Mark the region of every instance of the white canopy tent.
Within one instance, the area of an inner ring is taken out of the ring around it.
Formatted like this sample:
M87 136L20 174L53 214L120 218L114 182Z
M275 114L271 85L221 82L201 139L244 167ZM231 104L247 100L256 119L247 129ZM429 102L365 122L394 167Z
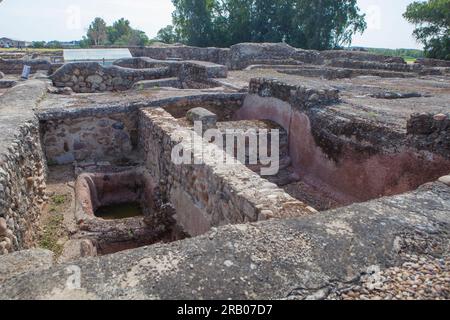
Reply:
M107 65L111 65L115 61L119 59L127 58L131 58L132 56L128 48L118 48L116 49L66 49L63 51L64 59L65 63L72 62L97 62L101 64Z

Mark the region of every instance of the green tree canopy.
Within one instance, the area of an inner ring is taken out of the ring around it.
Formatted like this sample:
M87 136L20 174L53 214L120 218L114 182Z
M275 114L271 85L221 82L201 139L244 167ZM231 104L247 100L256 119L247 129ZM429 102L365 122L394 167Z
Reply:
M96 18L89 28L87 35L87 37L82 39L80 46L85 47L92 45L106 45L139 46L146 45L149 41L148 37L143 31L132 28L129 20L122 18L114 22L112 26L107 26L105 21L100 18Z
M94 20L89 27L87 34L87 37L91 45L104 45L107 43L108 39L106 22L101 18L98 17L94 19Z
M350 44L353 35L358 32L363 32L366 27L364 16L360 13L356 0L172 0L176 9L173 14L174 34L189 45L202 46L216 46L225 47L242 42L285 42L297 47L316 49L328 49Z
M173 43L180 42L181 40L179 36L175 31L174 27L171 24L160 30L159 31L155 40L170 44Z
M414 34L417 40L424 44L425 48L425 55L430 58L445 59L450 60L450 0L429 0L425 2L413 2L408 6L404 16L409 22L415 24L416 28Z

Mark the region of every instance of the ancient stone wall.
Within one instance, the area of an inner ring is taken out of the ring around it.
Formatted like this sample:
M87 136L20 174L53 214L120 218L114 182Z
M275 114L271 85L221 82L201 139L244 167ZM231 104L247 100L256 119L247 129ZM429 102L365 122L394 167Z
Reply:
M171 76L169 68L132 69L115 66L105 68L97 63L93 62L91 63L69 63L58 69L51 77L56 87L70 87L74 92L81 93L86 93L130 89L135 82L143 80L152 80Z
M223 65L228 65L230 49L222 48L205 48L185 46L163 46L161 47L131 47L130 50L134 58L135 57L147 57L159 60L190 60L205 61Z
M38 121L32 110L35 106L37 100L41 98L46 90L46 83L38 81L29 81L29 82L18 85L0 97L0 127L3 133L0 143L0 255L6 253L29 248L35 244L35 234L40 212L40 207L44 201L46 166L41 146Z
M444 60L432 59L424 58L420 58L415 61L416 65L417 64L429 67L439 67L450 68L450 61Z
M323 62L319 52L317 51L297 49L286 44L282 43L242 43L231 46L231 51L229 65L231 69L236 70L243 69L251 65L260 64L291 64L293 65L301 63L321 64Z
M321 55L325 60L344 59L352 60L357 61L365 61L372 62L387 63L406 64L403 58L369 53L367 52L356 51L340 50L328 50L323 52L322 50Z
M38 70L51 70L52 64L48 60L40 59L33 60L11 59L0 59L0 71L6 74L13 74L17 75L22 73L24 65L27 65L31 67L32 74Z
M414 64L416 65L411 65L400 63L394 63L390 62L390 63L374 61L363 61L347 59L333 59L327 64L333 67L347 68L352 69L364 69L383 70L387 70L399 72L419 72L423 69L420 65Z
M179 80L183 83L184 87L195 87L195 83L207 83L209 79L218 78L227 78L227 67L220 65L206 62L194 61L188 61L182 63L180 68L178 76Z
M425 150L438 154L440 154L444 157L450 159L450 113L446 114L441 114L419 113L417 114L413 114L408 121L407 126L407 131L412 144L418 149Z
M149 81L161 79L171 79L177 76L184 87L195 88L199 86L208 87L208 80L212 78L224 78L228 75L226 66L200 61L169 62L153 60L149 58L133 58L118 60L114 66L106 68L95 62L89 63L69 63L58 69L51 77L53 84L57 87L70 87L74 92L81 93L111 91L119 91L131 89L134 84L140 81Z
M160 181L161 192L168 202L173 204L177 212L177 220L191 236L203 234L211 228L227 224L231 224L262 220L279 217L297 216L311 213L315 211L293 198L275 185L264 180L240 163L221 165L215 162L213 155L224 155L222 150L211 144L203 143L200 136L195 135L188 129L179 127L176 119L162 109L141 109L139 129L140 143L144 152L145 165L156 181ZM203 151L195 150L194 161L199 161L203 153L203 164L191 164L177 165L172 160L172 154L174 147L181 143L185 153L192 149L192 143L195 138L203 147Z
M228 49L214 48L203 48L184 46L142 47L129 48L134 57L147 57L160 60L172 59L175 60L194 60L211 62L227 66L233 70L241 70L252 65L290 65L309 64L322 65L327 61L339 59L361 62L367 62L383 64L403 64L407 70L409 68L403 58L380 55L364 52L360 52L341 50L320 51L310 50L305 50L292 47L284 43L241 43L232 46ZM398 71L402 68L398 66L392 67Z
M73 161L112 160L119 160L125 156L130 154L137 146L137 111L106 113L99 112L88 116L79 115L70 117L65 114L57 114L54 116L42 117L41 128L45 152L48 162L52 164L61 164L72 163Z
M342 114L327 110L328 105L339 106L338 91L331 89L310 89L267 79L253 79L250 84L250 93L245 100L243 106L236 114L236 120L249 120L254 119L274 121L282 126L289 132L290 156L294 168L301 177L317 185L325 185L344 203L374 199L382 195L393 195L412 190L434 178L438 178L450 170L450 162L448 148L448 121L440 115L425 116L425 121L420 120L418 125L414 122L410 124L410 133L417 127L422 128L427 132L434 128L428 135L407 135L406 131L400 131L355 117L347 117ZM415 168L422 168L418 172Z

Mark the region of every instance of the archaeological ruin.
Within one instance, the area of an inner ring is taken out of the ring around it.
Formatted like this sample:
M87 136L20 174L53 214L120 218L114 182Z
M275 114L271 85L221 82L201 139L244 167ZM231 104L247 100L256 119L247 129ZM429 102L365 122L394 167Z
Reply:
M130 47L132 58L121 59L106 67L95 62L64 63L44 57L0 57L0 125L3 137L0 142L0 299L412 299L450 299L450 65L445 61L422 59L408 65L403 59L355 51L314 51L298 49L282 43L241 43L228 49L179 46ZM270 153L250 149L252 139L269 146ZM75 269L81 276L78 288L66 284ZM24 65L32 67L29 80L19 79ZM227 140L232 130L232 149L218 143ZM275 174L263 174L270 167L277 167ZM245 146L240 154L236 141ZM177 164L173 157L188 160ZM216 159L232 159L224 164Z

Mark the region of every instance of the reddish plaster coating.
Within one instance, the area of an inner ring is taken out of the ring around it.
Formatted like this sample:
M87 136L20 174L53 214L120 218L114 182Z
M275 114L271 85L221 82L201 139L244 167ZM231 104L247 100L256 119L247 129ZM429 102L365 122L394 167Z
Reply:
M343 205L361 201L365 201L383 196L388 196L403 193L414 189L427 182L435 180L450 170L450 162L437 155L420 153L414 150L403 149L399 154L387 153L370 156L365 156L347 148L343 153L338 162L331 160L315 142L311 130L310 121L306 114L293 109L290 104L274 98L264 98L254 95L249 95L246 99L243 106L235 115L235 120L271 120L283 126L289 133L290 156L296 173L305 181L318 187L332 192Z

